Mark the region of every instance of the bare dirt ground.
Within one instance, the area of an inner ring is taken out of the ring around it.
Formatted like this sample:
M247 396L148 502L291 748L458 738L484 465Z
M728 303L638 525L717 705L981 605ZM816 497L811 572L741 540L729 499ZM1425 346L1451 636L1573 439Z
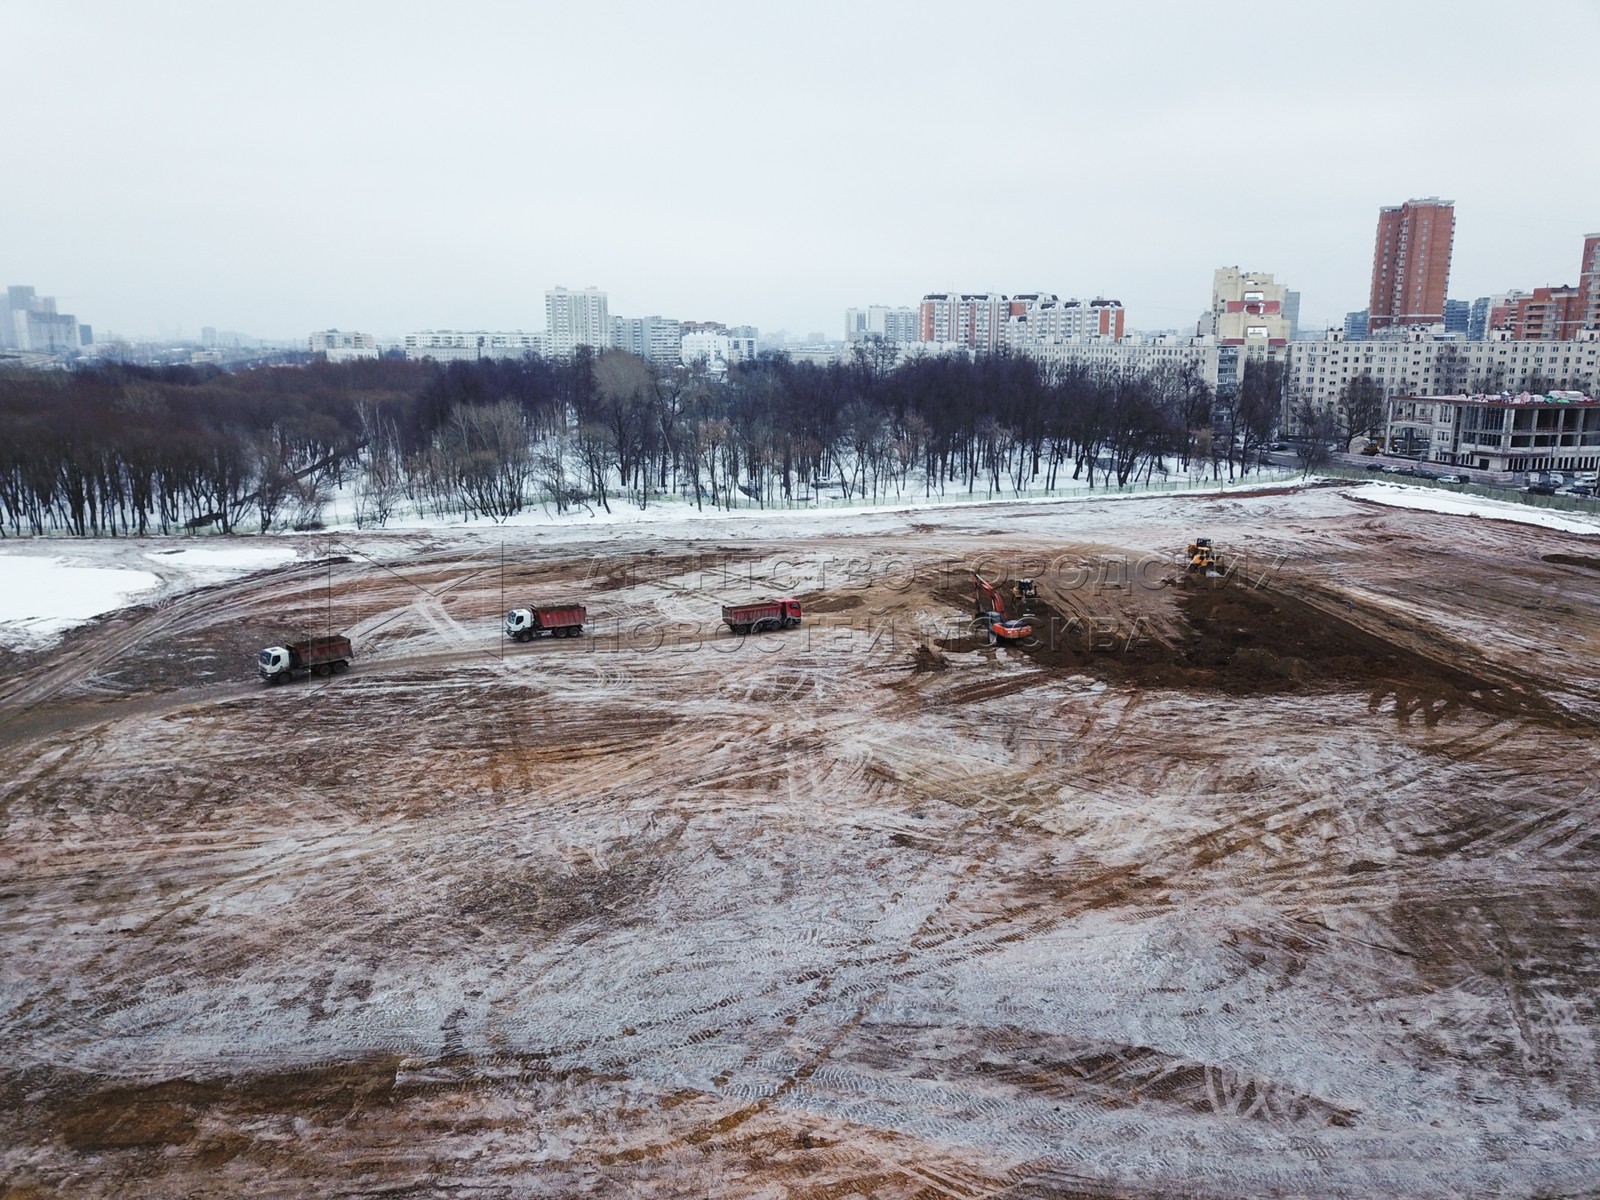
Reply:
M1012 1197L1576 1195L1600 1192L1600 1061L1596 1061L1600 836L1600 561L1586 538L1491 521L1379 508L1321 490L1251 497L1001 507L804 522L720 522L654 532L342 535L322 558L114 615L47 652L10 658L0 685L0 1196L557 1196ZM258 646L332 626L357 642L352 673L268 690L252 677ZM970 570L1040 583L1035 642L991 648L971 630ZM590 606L584 639L505 644L502 607L572 598ZM715 627L719 604L792 593L808 607L801 630L739 639ZM1214 535L1235 570L1220 583L1174 585L1178 550L1196 533Z

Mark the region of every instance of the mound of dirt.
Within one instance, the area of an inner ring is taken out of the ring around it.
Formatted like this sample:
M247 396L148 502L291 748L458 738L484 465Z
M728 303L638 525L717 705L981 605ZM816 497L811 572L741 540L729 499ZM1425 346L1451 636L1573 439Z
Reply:
M1373 708L1392 696L1402 718L1418 715L1430 724L1464 706L1499 714L1554 715L1555 710L1537 694L1434 658L1288 593L1222 579L1209 586L1174 588L1157 593L1105 592L1096 596L1093 615L1064 611L1042 596L1030 605L1035 634L1001 651L1020 654L1051 670L1142 687L1213 690L1233 695L1258 695L1325 687L1365 691ZM938 641L939 649L956 653L987 647L981 633ZM954 588L939 598L954 604L971 603Z

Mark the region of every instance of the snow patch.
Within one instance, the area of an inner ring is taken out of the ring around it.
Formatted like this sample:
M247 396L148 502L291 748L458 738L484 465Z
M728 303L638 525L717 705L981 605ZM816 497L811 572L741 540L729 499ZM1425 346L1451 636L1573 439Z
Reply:
M1517 522L1570 533L1600 534L1600 515L1590 516L1574 513L1561 513L1517 503L1473 496L1444 494L1436 490L1376 481L1342 491L1350 498L1369 501L1395 507L1435 512L1440 514L1474 516Z
M49 645L74 626L127 605L131 599L159 587L160 577L147 571L75 565L67 559L5 554L0 555L0 644L21 648L36 648Z
M280 566L296 558L296 551L287 547L266 546L260 547L216 548L191 548L151 551L144 554L147 559L166 565L179 565L190 569L196 573L223 573L230 575Z

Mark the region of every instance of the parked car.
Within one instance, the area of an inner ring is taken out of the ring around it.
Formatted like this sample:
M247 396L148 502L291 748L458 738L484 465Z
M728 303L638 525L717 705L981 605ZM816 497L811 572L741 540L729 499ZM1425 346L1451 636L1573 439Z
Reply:
M1555 484L1551 483L1531 483L1524 490L1527 494L1542 495L1554 495L1557 489Z
M1438 482L1449 484L1464 484L1469 482L1468 478L1462 475L1454 473L1443 473L1436 477Z

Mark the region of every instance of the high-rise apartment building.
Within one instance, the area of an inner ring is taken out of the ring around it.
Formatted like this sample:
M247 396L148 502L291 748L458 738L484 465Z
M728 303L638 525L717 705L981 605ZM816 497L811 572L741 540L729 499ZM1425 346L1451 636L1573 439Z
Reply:
M1570 341L1583 326L1583 297L1579 288L1565 285L1553 287L1536 287L1531 296L1522 297L1509 307L1507 327L1515 341Z
M1381 209L1378 222L1369 306L1369 331L1400 325L1442 325L1453 244L1454 222L1453 202L1431 197Z
M1036 348L1095 340L1121 341L1125 334L1125 311L1119 300L1102 298L1087 301L1076 298L1062 300L1053 294L1029 293L1011 297L1012 315L1006 317L1002 341L1014 351L1031 354Z
M639 318L611 317L612 333L612 346L653 362L665 365L678 364L681 350L682 330L679 320L654 315Z
M1367 334L1370 314L1368 310L1359 310L1346 313L1344 324L1344 338L1348 341L1359 341L1364 339Z
M1578 284L1535 288L1531 295L1518 292L1509 293L1504 307L1496 310L1492 327L1507 329L1515 340L1544 341L1570 341L1585 329L1600 329L1600 234L1586 235L1580 262Z
M1446 333L1466 335L1470 330L1472 305L1468 301L1447 299L1444 308L1444 327Z
M79 325L73 315L58 313L54 297L39 297L32 286L8 286L3 307L0 311L0 348L39 353L55 354L79 349L84 342Z
M923 297L919 306L918 340L924 342L952 343L979 353L992 353L999 348L1006 319L1014 313L1009 297L996 293L930 293ZM1025 309L1025 304L1017 303L1014 315L1020 315Z
M598 350L609 348L612 343L612 328L608 310L608 293L593 287L575 291L559 286L546 292L546 337L549 354L553 357L570 357L580 345Z
M863 308L852 308L845 310L845 340L852 343L875 338L894 343L913 342L918 340L918 310L908 307L894 307L874 305Z
M1581 259L1579 289L1583 299L1583 327L1587 329L1600 329L1600 233L1586 235Z

